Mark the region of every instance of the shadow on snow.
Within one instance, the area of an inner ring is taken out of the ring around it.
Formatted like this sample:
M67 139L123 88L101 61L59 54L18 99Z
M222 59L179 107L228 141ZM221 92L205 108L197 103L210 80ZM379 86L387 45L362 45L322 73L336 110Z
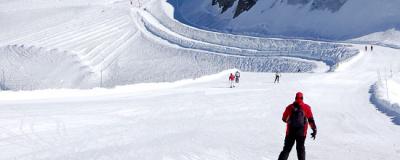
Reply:
M377 108L377 110L385 114L390 117L393 123L397 125L400 125L400 106L397 104L391 104L391 103L384 100L378 99L376 93L376 84L372 85L369 91L370 95L371 94L370 98L370 102ZM395 108L398 108L399 111L396 111Z

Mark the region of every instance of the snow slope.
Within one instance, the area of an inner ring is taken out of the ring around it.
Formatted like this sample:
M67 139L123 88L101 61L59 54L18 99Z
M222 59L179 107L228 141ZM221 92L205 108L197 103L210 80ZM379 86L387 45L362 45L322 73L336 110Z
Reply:
M1 79L0 83L3 89L16 89L25 90L53 88L89 88L97 85L89 83L92 81L93 73L89 66L81 64L79 57L67 51L62 51L55 49L48 49L41 47L18 45L10 45L0 49L0 53L1 73Z
M269 71L294 72L300 70L304 72L309 72L333 70L340 61L345 61L359 52L350 45L298 40L271 39L243 36L238 36L200 30L177 22L172 16L174 10L164 1L133 1L132 6L129 1L61 1L39 0L28 1L19 0L2 2L0 8L4 9L1 21L0 40L0 70L5 73L4 88L16 90L55 88L79 88L110 87L135 83L150 82L169 82L189 78L194 78L232 68L236 68L246 71L264 72ZM51 59L63 57L72 59L65 60L68 65L58 66L52 62L39 62L34 59L39 57ZM47 74L43 71L60 72L57 74ZM16 65L22 65L24 68L12 68ZM217 41L206 37L216 37ZM65 53L71 56L60 56ZM50 52L58 55L49 55ZM38 67L29 67L33 65Z
M374 159L397 160L400 155L400 126L392 123L390 118L377 110L370 100L370 88L378 79L377 72L392 64L392 68L400 68L400 64L396 60L400 58L400 50L376 46L374 53L366 52L339 71L327 73L284 73L280 84L273 84L273 73L242 73L240 87L232 89L228 88L227 76L230 71L196 80L188 80L172 83L146 84L119 87L115 89L99 89L83 91L77 90L55 90L12 92L0 92L0 154L2 159L143 159L155 160L164 159L184 160L199 159L214 159L263 160L276 159L283 145L284 133L284 125L281 121L281 115L286 105L292 102L296 91L304 91L305 101L312 106L319 132L315 141L307 139L306 146L308 159L335 160ZM296 159L294 150L289 159Z
M397 29L396 29L393 28L388 30L374 33L367 35L351 40L353 42L364 43L368 43L380 45L387 46L395 48L400 48L400 31Z
M274 39L227 34L197 29L178 22L174 8L163 0L139 1L111 0L56 0L0 0L0 133L0 159L58 159L102 159L179 160L210 159L265 160L276 159L283 145L284 125L280 119L285 106L293 101L294 95L298 90L304 92L306 102L312 106L318 128L317 141L306 140L307 154L308 159L334 160L373 159L396 160L400 157L400 127L396 117L400 114L395 110L389 113L381 108L398 102L397 79L390 80L388 87L382 86L377 73L391 67L396 74L400 66L400 50L391 48L376 46L374 52L363 52L363 45L354 45L292 39ZM232 68L255 72L243 72L239 87L232 89L228 87L227 77ZM270 71L296 71L300 69L305 73L283 73L281 84L273 84L273 73L256 73ZM377 7L377 12L386 7L386 18L397 14L394 1L385 0L385 5ZM366 31L370 25L382 22L396 22L396 19L373 21L382 14L377 14L359 30ZM384 99L386 87L390 92L390 98ZM300 13L307 13L295 6L289 6ZM254 13L248 12L237 18L243 18ZM336 16L350 10L345 7ZM95 88L94 87L116 87L112 89ZM6 91L2 90L36 90L32 91ZM89 90L80 90L76 88L94 88ZM348 0L353 4L361 0ZM208 6L198 5L200 10ZM295 151L289 159L295 159ZM336 67L334 72L325 72ZM379 2L370 0L372 5ZM180 6L179 11L188 6ZM258 1L265 4L271 1ZM146 83L142 82L165 82L161 83ZM201 2L196 0L183 2ZM356 19L351 24L361 21Z

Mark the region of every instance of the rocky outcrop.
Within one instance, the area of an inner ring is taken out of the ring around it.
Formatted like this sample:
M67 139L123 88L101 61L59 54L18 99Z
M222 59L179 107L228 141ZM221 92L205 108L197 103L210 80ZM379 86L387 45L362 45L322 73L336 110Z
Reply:
M339 10L348 0L314 0L311 5L311 10L323 10L327 9L331 11L331 12L335 12Z
M257 0L239 0L238 5L237 7L233 18L235 18L241 14L242 12L250 10L255 4L256 4Z
M330 10L331 12L335 12L339 10L348 0L275 0L271 6L269 7L271 8L275 7L277 3L283 3L289 5L307 5L311 3L311 6L310 11L315 10ZM239 0L235 11L234 14L233 18L235 18L245 11L249 10L256 4L257 0ZM223 13L233 6L237 0L212 0L212 5L218 5L220 9L222 7L221 14Z
M238 3L237 8L236 6L235 12L233 18L235 18L241 14L242 12L247 11L252 7L255 5L257 0L239 0ZM221 13L223 13L228 9L232 7L237 0L212 0L212 5L217 5L218 3L219 8L222 8Z
M339 10L348 0L275 0L271 7L272 8L278 3L284 3L290 5L307 5L311 2L311 6L310 10L330 10L331 12L335 12Z
M228 9L233 6L233 5L236 0L212 0L212 5L217 5L218 3L219 8L223 8L222 9L221 13L223 13Z

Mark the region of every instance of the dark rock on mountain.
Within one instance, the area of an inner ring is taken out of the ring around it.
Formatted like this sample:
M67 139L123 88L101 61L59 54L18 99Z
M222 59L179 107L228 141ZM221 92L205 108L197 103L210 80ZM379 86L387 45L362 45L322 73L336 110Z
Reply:
M311 10L323 10L327 9L333 12L335 12L339 10L348 0L314 0L312 3Z
M212 5L214 5L218 4L219 7L222 8L221 14L222 13L223 13L228 9L233 6L233 5L236 0L212 0Z
M239 0L238 4L235 11L234 15L233 19L234 18L240 15L242 12L247 11L253 6L255 5L257 0ZM217 5L217 3L219 7L222 8L221 14L222 13L223 13L228 9L232 7L237 0L212 0L212 5Z
M289 5L307 5L311 3L311 6L310 11L315 10L328 10L332 12L335 12L339 10L348 0L275 0L271 6L269 7L272 8L278 3L283 3ZM234 13L233 19L234 18L235 18L245 11L249 10L256 4L257 0L239 0L238 4ZM217 5L222 9L221 13L223 13L234 5L237 0L212 0L212 5Z
M323 10L327 9L331 11L331 12L335 12L339 10L348 0L274 0L276 1L272 4L271 8L275 6L277 2L284 3L285 3L289 5L306 5L310 3L311 3L311 7L310 10Z
M304 5L309 3L309 2L313 0L287 0L287 4L292 5L296 5L300 4ZM283 1L284 0L280 0L281 2L282 4ZM278 1L279 1L279 0L275 0Z
M253 7L256 4L257 0L239 0L238 5L237 7L233 18L235 18L241 14L242 12L250 10L252 6Z

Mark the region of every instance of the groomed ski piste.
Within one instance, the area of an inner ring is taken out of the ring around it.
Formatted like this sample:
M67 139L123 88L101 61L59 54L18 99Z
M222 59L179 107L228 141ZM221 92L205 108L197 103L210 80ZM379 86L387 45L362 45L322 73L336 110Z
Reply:
M9 22L9 26L1 26L0 48L0 86L4 91L0 91L0 159L101 159L186 160L272 160L277 158L283 146L285 125L281 120L283 109L294 100L294 95L298 90L304 93L306 102L312 107L318 128L318 135L315 141L308 138L306 142L307 159L335 160L374 159L394 160L400 157L399 89L400 50L387 47L375 46L374 51L364 51L364 45L299 40L269 39L225 34L201 30L180 23L171 17L171 7L164 1L135 1L131 7L128 1L64 1L50 2L45 0L33 2L21 0L1 2L2 17L17 16L15 20L0 18L1 25ZM228 75L238 69L242 70L240 84L235 88L229 88ZM295 72L300 69L303 73L283 73L279 84L273 84L274 71ZM294 147L289 159L297 159Z

